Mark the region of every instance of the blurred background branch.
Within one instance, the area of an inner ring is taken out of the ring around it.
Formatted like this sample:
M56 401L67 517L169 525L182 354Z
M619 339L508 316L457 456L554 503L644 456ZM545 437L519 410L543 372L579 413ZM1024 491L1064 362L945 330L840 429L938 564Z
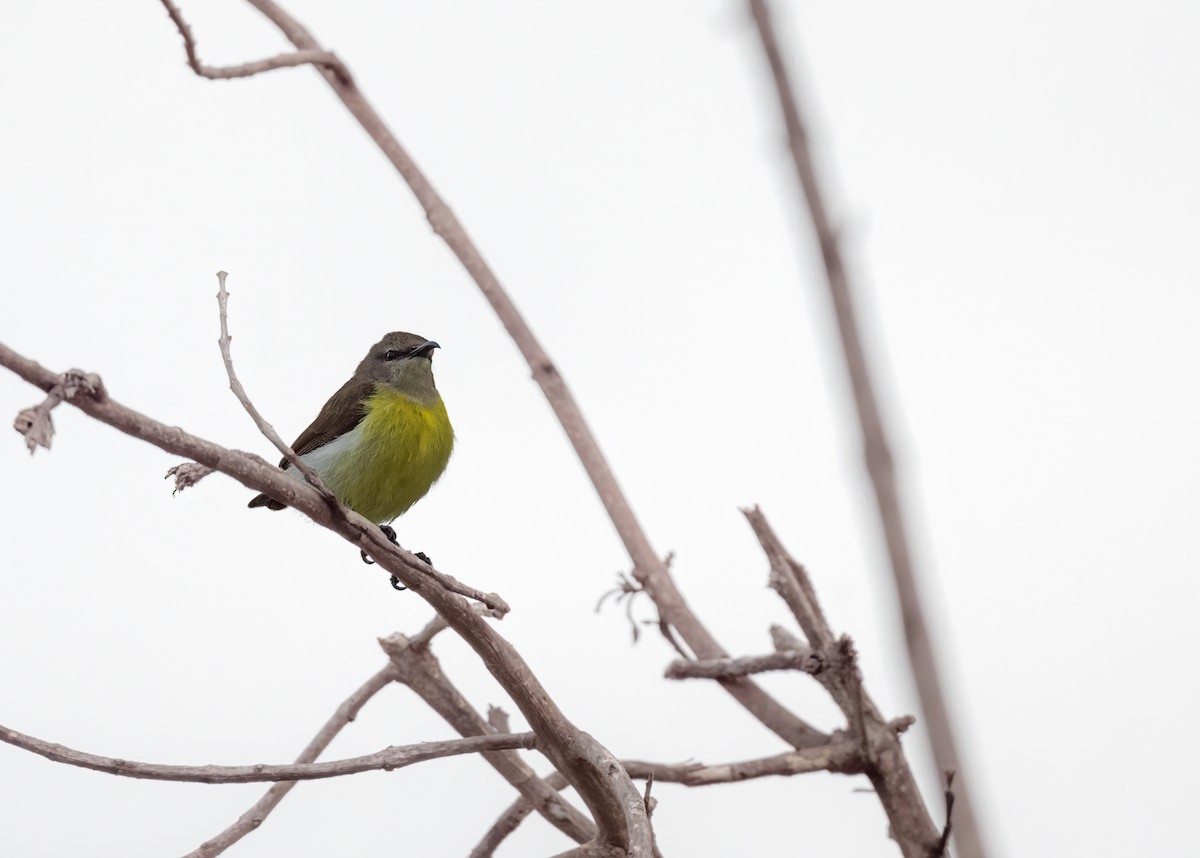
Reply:
M873 488L904 629L905 642L938 772L957 772L954 838L961 858L985 858L986 854L960 761L956 739L923 602L919 577L913 561L905 518L896 476L896 466L857 319L855 291L841 249L838 232L825 200L811 148L809 134L771 16L768 0L747 0L773 80L787 134L788 147L824 265L825 280L840 339L844 363L860 423L865 467Z

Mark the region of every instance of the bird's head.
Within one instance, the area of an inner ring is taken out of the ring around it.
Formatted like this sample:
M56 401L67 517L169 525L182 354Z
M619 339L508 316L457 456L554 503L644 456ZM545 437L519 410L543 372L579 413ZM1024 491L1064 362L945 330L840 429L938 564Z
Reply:
M379 384L385 385L409 396L422 400L434 398L437 394L432 372L432 352L440 347L438 343L415 334L403 332L391 332L373 346L356 371L356 375Z

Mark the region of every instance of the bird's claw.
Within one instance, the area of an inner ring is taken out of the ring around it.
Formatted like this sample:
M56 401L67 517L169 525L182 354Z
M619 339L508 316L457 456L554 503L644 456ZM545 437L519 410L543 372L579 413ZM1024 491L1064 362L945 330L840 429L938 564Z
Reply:
M397 535L395 529L389 525L381 524L380 529L390 542L398 545ZM364 563L370 565L374 565L375 561L369 556L365 550L360 550L360 555Z
M391 543L399 545L395 529L389 525L380 525L381 530ZM394 574L391 578L391 584L394 589L402 591L409 588L401 584L399 579ZM364 550L360 550L360 555L364 563L374 566L375 562ZM424 552L418 552L413 555L432 567L432 562Z
M432 563L428 556L423 552L417 552L413 555L432 567ZM392 576L391 582L393 587L398 590L404 590L408 588L399 583L399 580L396 576Z

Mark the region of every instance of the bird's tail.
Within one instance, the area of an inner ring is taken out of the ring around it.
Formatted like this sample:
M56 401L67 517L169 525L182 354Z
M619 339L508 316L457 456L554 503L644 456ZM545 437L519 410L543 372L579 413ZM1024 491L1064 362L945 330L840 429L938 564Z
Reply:
M286 509L286 505L272 498L265 494L259 494L248 503L248 508L255 508L265 506L269 509L274 510Z

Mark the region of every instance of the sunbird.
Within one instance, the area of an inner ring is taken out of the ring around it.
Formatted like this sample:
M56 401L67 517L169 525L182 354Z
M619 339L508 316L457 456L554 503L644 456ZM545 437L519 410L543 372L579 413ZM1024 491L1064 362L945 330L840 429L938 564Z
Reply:
M374 345L347 382L324 404L316 418L291 445L295 453L313 469L343 504L379 525L394 543L396 534L389 524L423 498L446 469L456 439L447 411L435 384L432 368L432 353L440 344L412 333L391 332ZM281 510L287 505L265 494L258 494L248 506ZM305 479L284 458L279 466L297 481Z

